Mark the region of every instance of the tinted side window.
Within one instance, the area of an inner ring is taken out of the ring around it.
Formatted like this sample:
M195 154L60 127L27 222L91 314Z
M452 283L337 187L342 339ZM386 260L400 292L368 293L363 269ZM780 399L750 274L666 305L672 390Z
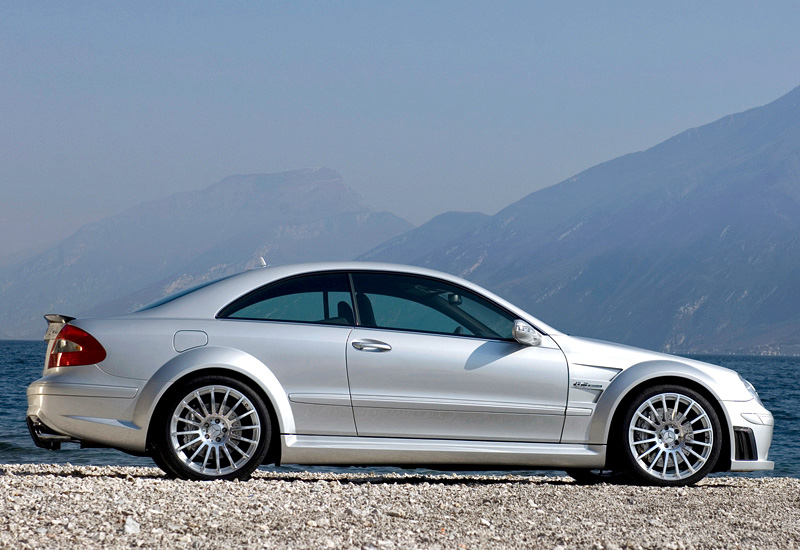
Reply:
M348 275L341 273L330 273L298 277L278 282L257 290L241 298L223 309L219 316L223 318L298 322L345 325L354 325L354 319Z
M450 334L454 334L458 331L459 323L433 308L418 302L399 297L377 294L366 294L371 303L374 313L374 321L371 326L382 328L389 328Z
M472 336L491 339L513 339L512 333L514 317L494 304L467 290L439 280L407 275L376 273L353 273L353 279L361 325L369 327Z

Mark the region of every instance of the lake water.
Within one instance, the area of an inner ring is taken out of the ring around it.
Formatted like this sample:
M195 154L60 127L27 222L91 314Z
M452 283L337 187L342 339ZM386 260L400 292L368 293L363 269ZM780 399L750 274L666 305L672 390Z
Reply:
M64 445L63 450L57 452L36 448L28 433L25 420L26 408L26 386L41 376L46 348L44 341L0 341L0 463L63 463L101 465L154 466L150 458L134 457L118 451L105 449L78 449L76 445ZM774 471L768 472L745 473L736 475L755 476L762 475L800 477L800 417L798 406L800 402L800 387L792 381L800 370L800 357L692 356L697 359L734 369L754 384L767 408L774 414L776 424L769 458L777 463ZM277 471L304 469L332 471L352 471L347 468L304 468L284 466ZM370 471L395 471L390 468L371 468Z

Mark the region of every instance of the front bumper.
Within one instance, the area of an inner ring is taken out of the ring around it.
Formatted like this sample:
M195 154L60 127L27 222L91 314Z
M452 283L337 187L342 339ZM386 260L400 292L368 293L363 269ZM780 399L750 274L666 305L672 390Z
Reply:
M730 471L746 471L769 470L774 469L774 462L767 459L772 440L774 425L773 415L754 399L746 402L735 402L727 401L723 402L730 423L731 461Z

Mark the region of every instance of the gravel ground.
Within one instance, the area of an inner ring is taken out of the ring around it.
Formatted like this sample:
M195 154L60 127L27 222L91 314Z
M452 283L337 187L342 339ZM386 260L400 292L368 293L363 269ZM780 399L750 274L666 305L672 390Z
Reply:
M509 476L291 473L256 472L248 482L193 482L169 480L156 468L110 467L83 467L67 465L0 465L0 548L109 548L346 548L369 549L398 548L588 548L609 550L627 548L800 548L800 478L710 478L691 488L660 488L606 485L580 486L566 478Z

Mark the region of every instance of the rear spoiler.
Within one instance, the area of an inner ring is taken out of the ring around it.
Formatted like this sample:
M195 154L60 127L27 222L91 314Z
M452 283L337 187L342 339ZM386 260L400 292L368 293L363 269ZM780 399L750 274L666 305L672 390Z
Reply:
M48 324L47 330L44 339L46 341L55 340L56 337L65 324L75 319L74 317L56 314L46 314L44 317Z

